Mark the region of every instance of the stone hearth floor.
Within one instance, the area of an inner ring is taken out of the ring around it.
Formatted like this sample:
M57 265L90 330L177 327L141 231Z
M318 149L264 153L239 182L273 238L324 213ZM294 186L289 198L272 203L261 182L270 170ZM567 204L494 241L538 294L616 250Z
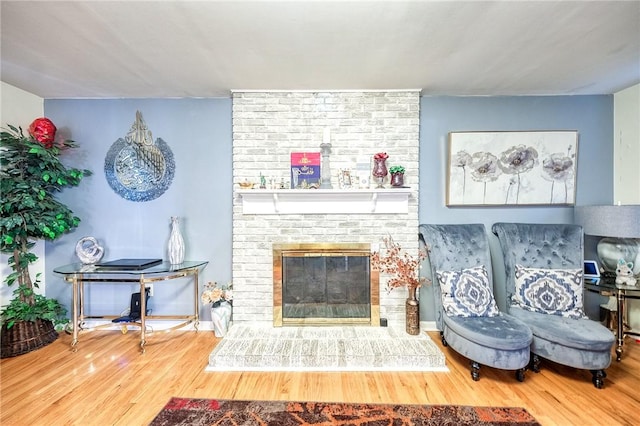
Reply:
M422 333L417 336L408 335L404 330L390 327L349 326L311 327L255 327L243 325L233 325L211 353L206 371L448 371L444 355L428 336Z

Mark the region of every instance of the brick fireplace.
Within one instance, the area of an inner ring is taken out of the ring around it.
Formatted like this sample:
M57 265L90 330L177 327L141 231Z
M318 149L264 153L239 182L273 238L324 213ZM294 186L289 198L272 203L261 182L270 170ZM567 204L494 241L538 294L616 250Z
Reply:
M377 91L373 92L233 92L233 168L234 190L233 217L233 251L234 323L273 325L278 312L274 310L274 270L273 249L282 244L366 244L372 251L377 249L383 237L389 234L406 250L418 251L418 195L419 91ZM246 181L258 183L262 174L268 183L289 180L290 153L294 151L318 152L328 133L331 145L330 164L332 189L291 189L283 190L261 189L241 190L237 184ZM340 189L338 174L343 170L355 171L357 165L370 160L374 154L382 151L389 153L388 166L401 165L405 167L405 184L410 188L376 190L371 187ZM398 289L388 294L384 289L385 277L381 274L377 290L379 317L388 319L390 325L403 325L406 292Z

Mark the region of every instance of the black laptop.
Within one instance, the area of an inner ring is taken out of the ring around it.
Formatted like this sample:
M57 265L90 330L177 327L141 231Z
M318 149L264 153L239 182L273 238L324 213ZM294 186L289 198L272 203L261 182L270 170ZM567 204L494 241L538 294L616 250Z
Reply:
M130 258L125 258L121 259L98 263L96 266L103 268L117 269L122 270L142 270L162 263L162 259Z

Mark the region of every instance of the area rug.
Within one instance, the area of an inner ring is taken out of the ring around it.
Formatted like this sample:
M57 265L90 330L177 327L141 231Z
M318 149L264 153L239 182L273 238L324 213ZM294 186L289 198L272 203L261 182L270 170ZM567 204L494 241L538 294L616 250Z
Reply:
M540 425L524 408L506 407L481 407L446 405L357 404L277 401L242 401L203 399L172 398L169 402L150 424L151 426L188 425L198 426L202 425L283 426L339 425L346 426L373 426L392 425L396 426L423 425L474 425L479 426Z
M444 355L430 338L424 333L416 336L408 335L404 330L390 327L347 326L341 327L254 327L235 324L210 354L206 371L402 371L448 371Z

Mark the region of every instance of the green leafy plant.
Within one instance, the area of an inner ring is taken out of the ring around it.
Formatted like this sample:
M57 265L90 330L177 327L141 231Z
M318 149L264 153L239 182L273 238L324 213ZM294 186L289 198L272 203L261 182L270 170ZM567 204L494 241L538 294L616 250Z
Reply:
M397 165L396 165L389 167L389 172L392 174L401 173L405 173L405 167Z
M33 289L38 287L39 277L32 281L28 267L39 258L30 251L38 239L53 240L77 227L80 221L69 208L55 198L55 194L65 188L79 185L83 177L92 174L87 170L66 167L59 158L62 151L76 146L72 140L55 141L56 127L47 117L34 120L29 129L28 136L24 135L22 128L9 125L9 130L0 132L0 192L2 196L0 203L0 251L9 254L8 263L13 271L3 281L10 286L17 282L18 286L10 303L0 313L0 319L9 327L19 320L32 321L37 318L52 320L64 314L64 308L57 302L35 293Z
M20 285L13 293L14 296L8 305L5 306L2 311L2 321L9 329L18 321L33 321L40 319L52 321L56 325L66 324L68 321L65 316L67 310L56 300L35 293L33 289ZM33 303L27 303L24 299L32 299Z

